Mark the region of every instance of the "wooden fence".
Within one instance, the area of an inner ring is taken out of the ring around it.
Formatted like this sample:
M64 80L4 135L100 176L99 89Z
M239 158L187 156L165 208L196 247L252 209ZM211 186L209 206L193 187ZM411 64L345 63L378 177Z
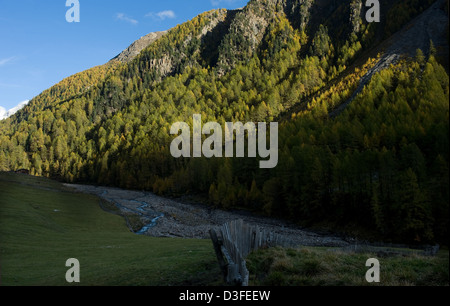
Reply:
M230 284L246 286L248 285L249 272L247 268L245 259L251 252L261 248L280 246L286 247L293 246L293 243L282 236L256 226L250 226L241 219L226 223L219 228L217 233L214 229L210 229L210 234L219 263L226 282Z

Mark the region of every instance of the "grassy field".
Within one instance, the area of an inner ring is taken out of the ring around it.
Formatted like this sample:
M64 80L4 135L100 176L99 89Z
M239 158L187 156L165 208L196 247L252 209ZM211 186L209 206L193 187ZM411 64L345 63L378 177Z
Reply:
M66 270L65 263L68 258L78 258L81 268L81 285L163 286L182 285L223 285L222 278L210 240L155 238L133 234L127 227L123 217L105 212L100 207L99 197L76 193L57 182L48 179L9 173L0 173L0 286L28 285L63 286L68 284L65 280ZM369 285L365 280L366 260L377 255L332 252L326 248L308 248L292 249L272 248L259 251L250 255L246 261L250 272L250 285L268 285L283 286L294 285L325 286L348 285L354 286ZM426 257L414 255L379 258L381 267L381 285L449 285L449 252L442 249L437 257Z
M250 285L279 286L378 286L449 286L449 252L442 250L434 257L427 257L411 253L411 255L399 255L383 257L374 254L337 251L331 251L326 248L307 248L293 249L271 248L252 253L247 259L247 266L250 272ZM370 258L378 258L380 265L380 283L367 283L365 276L370 267L366 267L365 263Z
M99 199L93 196L74 193L59 183L47 179L7 173L0 173L0 269L1 285L66 285L65 276L67 269L64 264L68 258L77 258L80 263L81 285L214 285L222 279L210 240L152 238L133 234L127 229L124 218L104 212L99 205Z

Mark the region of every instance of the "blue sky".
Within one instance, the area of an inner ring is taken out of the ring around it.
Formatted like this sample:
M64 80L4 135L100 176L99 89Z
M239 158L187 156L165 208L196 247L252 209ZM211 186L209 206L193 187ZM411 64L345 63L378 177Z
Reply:
M28 100L70 75L107 62L118 54L137 39L151 32L169 29L190 19L203 12L216 8L225 8L232 9L245 6L248 0L168 0L164 1L150 0L80 0L80 23L70 23L66 22L66 13L69 9L66 5L66 0L0 0L0 106L9 109L23 101Z

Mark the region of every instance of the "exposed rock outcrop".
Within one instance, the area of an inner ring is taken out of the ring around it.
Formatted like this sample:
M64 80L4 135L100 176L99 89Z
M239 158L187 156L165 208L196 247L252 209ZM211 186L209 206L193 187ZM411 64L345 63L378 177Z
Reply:
M133 60L141 51L160 38L168 32L169 31L162 31L158 32L153 32L146 35L137 40L126 49L114 58L113 57L112 61L116 60L122 62L129 62Z

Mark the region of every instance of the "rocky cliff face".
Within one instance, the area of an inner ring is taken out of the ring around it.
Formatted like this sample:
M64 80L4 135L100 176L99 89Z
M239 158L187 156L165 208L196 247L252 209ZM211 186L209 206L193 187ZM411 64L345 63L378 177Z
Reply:
M112 61L118 61L126 63L131 61L132 60L144 49L160 38L168 32L166 31L162 31L158 32L153 32L146 35L137 40L126 49L114 58L113 57Z
M361 15L362 11L363 3L359 1L352 1L352 3L350 5L351 16L350 17L350 21L352 25L352 28L353 32L357 33L360 31L361 21Z

